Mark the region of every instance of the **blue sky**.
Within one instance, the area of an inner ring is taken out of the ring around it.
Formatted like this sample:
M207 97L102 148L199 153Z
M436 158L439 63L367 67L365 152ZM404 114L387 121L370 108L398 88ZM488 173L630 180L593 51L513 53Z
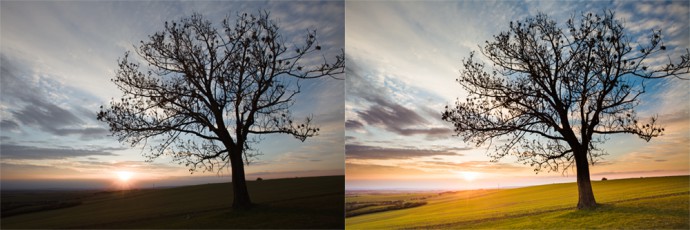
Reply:
M64 1L1 1L1 61L2 73L0 109L0 147L3 187L15 185L28 186L53 186L51 180L83 181L74 186L107 186L117 170L135 171L134 179L162 184L203 183L210 181L230 181L229 172L224 172L220 178L214 173L196 173L190 176L186 167L173 163L167 158L159 158L149 164L141 154L142 146L132 147L118 143L115 138L108 135L107 125L95 120L99 105L106 105L111 98L118 98L122 95L110 81L117 67L117 59L149 35L162 29L164 22L178 19L198 11L214 23L219 23L227 15L233 16L239 12L255 13L260 9L268 10L279 23L284 36L288 38L304 35L309 28L316 28L320 43L327 57L337 55L344 46L344 2L289 2L171 1L110 1L102 2L82 1L78 2ZM248 179L322 175L343 174L344 130L343 120L344 81L329 79L302 81L302 92L293 108L294 117L298 118L313 114L317 125L321 128L320 135L302 143L289 136L264 136L265 140L258 146L263 154L257 161L246 168Z
M470 51L478 51L478 45L507 29L510 22L544 11L562 25L572 15L591 11L600 13L605 9L613 9L636 43L653 29L662 29L664 41L675 59L690 46L689 5L687 1L496 1L430 1L380 2L350 1L345 6L347 70L346 93L346 189L456 189L534 184L575 181L574 171L535 174L530 167L516 163L514 158L505 158L496 163L489 162L485 147L476 147L453 136L452 125L440 120L443 107L466 95L455 81L460 72L461 60L469 56ZM637 110L639 117L647 117L657 114L666 128L666 134L647 143L634 136L614 134L604 147L610 155L592 168L593 179L622 177L689 174L690 126L689 82L675 79L648 82L647 89ZM469 174L477 177L474 181L464 177Z

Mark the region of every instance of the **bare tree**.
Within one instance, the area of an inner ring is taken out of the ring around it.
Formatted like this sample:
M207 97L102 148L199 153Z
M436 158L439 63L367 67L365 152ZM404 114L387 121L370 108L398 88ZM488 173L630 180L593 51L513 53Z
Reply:
M229 166L232 173L233 195L233 209L247 209L252 205L246 185L244 164L257 154L251 146L259 141L262 134L289 134L302 141L318 134L319 130L311 124L312 117L307 117L302 123L294 122L290 112L295 97L300 91L299 80L317 78L327 76L337 78L344 70L344 55L341 47L336 57L327 58L318 54L325 51L317 41L315 28L307 31L301 44L286 43L279 30L279 26L270 18L268 12L261 11L256 15L238 14L234 21L226 17L219 29L199 14L170 23L166 22L163 30L152 35L135 49L138 56L149 65L144 69L126 53L119 61L119 68L112 80L125 95L120 99L111 101L109 107L101 108L97 119L109 123L110 131L122 141L132 145L147 144L151 149L144 154L151 160L167 154L174 160L189 167L191 172L201 169L205 171L219 171Z
M489 72L483 63L476 61L473 51L468 59L463 60L463 69L457 82L471 95L463 100L458 100L454 107L447 107L441 118L454 124L456 133L466 141L472 142L479 146L488 144L494 148L489 154L495 161L508 155L516 156L518 161L533 166L536 172L546 169L550 171L565 170L574 165L576 169L579 198L577 208L596 208L596 202L591 188L589 166L606 153L597 146L607 140L607 135L621 133L634 134L647 141L662 134L664 130L653 116L647 123L639 121L634 110L645 90L645 80L671 77L686 78L690 68L690 53L687 49L677 60L661 55L667 48L662 41L660 30L652 31L645 44L633 45L621 22L616 20L612 11L605 11L600 15L585 12L577 18L573 15L562 28L545 14L510 23L509 30L494 36L493 41L487 41L481 52L494 66Z

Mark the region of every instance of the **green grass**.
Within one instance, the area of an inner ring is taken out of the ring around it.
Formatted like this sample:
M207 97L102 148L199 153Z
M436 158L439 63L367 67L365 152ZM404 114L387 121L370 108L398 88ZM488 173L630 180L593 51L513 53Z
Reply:
M618 229L622 228L629 229L689 229L690 227L688 220L688 205L690 201L687 194L673 196L603 204L598 208L594 210L568 210L552 212L536 215L513 218L507 218L494 221L489 221L450 225L444 226L448 228L489 228L540 229L552 229L575 228L581 229L586 228Z
M686 176L594 181L592 185L598 203L602 204L600 208L593 210L576 210L577 196L577 188L575 183L544 185L512 189L463 191L435 196L427 199L428 204L420 207L369 214L347 218L345 222L348 229L434 228L452 229L465 228L597 228L674 228L689 229L690 215L688 211L690 192L690 177ZM377 199L359 195L358 199ZM420 197L428 194L419 194Z
M349 217L368 214L378 212L383 212L392 210L410 208L420 206L426 204L426 199L438 195L435 193L393 193L359 192L351 192L345 196L346 205L345 203L346 218Z
M321 177L252 181L248 182L250 195L256 207L249 211L232 211L232 188L230 183L201 185L164 189L112 192L96 194L82 199L82 204L74 207L25 214L3 218L0 225L3 229L14 228L191 228L342 228L344 224L344 176L332 176L330 177Z
M351 194L346 194L346 202L376 202L398 200L417 200L420 198L424 198L425 195L429 197L437 195L437 193L362 193L355 193Z

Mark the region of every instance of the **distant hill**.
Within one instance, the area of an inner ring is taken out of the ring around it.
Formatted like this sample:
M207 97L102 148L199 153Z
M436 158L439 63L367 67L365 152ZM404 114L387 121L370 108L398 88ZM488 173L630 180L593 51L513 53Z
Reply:
M11 216L1 218L0 227L4 229L25 228L145 228L260 228L264 229L281 228L344 228L344 176L275 179L258 181L248 181L248 187L252 200L257 206L249 211L232 211L232 183L209 184L160 189L150 189L126 191L96 192L79 191L69 192L62 191L48 192L3 194L2 205L3 213L22 208L37 209ZM24 207L20 204L32 204Z

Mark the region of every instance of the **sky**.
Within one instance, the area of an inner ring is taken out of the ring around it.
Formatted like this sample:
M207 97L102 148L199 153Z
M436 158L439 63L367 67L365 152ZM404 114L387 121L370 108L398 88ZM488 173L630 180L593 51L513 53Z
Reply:
M652 29L661 29L664 41L673 59L690 47L690 3L686 1L584 1L418 1L384 2L349 1L345 3L346 77L345 92L346 190L369 190L373 189L436 190L511 187L538 184L572 182L576 180L574 169L560 172L534 172L532 167L518 163L514 157L507 157L492 163L487 155L487 147L464 142L454 134L452 124L442 121L441 116L444 107L467 95L456 81L460 73L461 61L494 35L506 30L511 20L519 20L542 12L548 14L562 26L570 16L584 12L602 13L604 9L612 9L624 24L634 43L649 35ZM666 130L664 136L654 138L648 143L633 135L610 135L606 144L601 145L609 154L590 168L592 180L638 177L690 174L690 82L676 79L649 81L637 110L638 116L646 118L656 114Z
M0 178L3 189L32 188L105 188L162 186L231 181L229 171L190 174L187 167L172 162L170 158L162 157L148 163L142 155L143 145L133 146L119 143L109 132L107 124L96 121L96 114L101 106L122 95L110 80L114 77L118 59L142 40L162 29L165 21L177 20L198 11L217 26L225 16L233 16L240 12L257 13L259 9L268 10L279 23L283 36L292 39L303 39L308 29L317 29L317 37L326 57L333 57L344 48L344 2L293 2L167 1L1 1L0 6L0 46L2 78L0 82ZM248 180L276 178L328 175L344 175L344 81L329 78L304 81L292 110L294 118L299 118L314 114L314 123L320 127L319 135L302 142L288 135L265 135L258 147L263 155L245 168ZM131 177L125 184L119 172L131 172Z

